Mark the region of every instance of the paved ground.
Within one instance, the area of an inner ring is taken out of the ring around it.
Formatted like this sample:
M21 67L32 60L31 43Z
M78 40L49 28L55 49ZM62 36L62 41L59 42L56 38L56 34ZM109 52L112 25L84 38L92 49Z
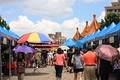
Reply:
M39 73L37 72L33 72L33 68L26 68L26 73L24 77L24 80L55 80L55 74L54 67L49 66L45 68L40 68L38 69ZM66 70L63 71L63 76L62 80L73 80L73 73L69 74L71 73L66 72ZM18 80L17 76L13 76L12 78L11 76L11 80Z
M39 73L35 72L32 71L35 69L31 68L26 68L26 72L24 78L24 80L55 80L55 73L53 65L51 68L51 66L47 66L49 67L41 68L38 69ZM73 78L74 74L72 73L70 73L66 72L65 68L63 71L63 76L62 80L73 80ZM17 76L13 76L9 79L12 80L18 80L18 77ZM109 80L116 80L112 77L111 76Z

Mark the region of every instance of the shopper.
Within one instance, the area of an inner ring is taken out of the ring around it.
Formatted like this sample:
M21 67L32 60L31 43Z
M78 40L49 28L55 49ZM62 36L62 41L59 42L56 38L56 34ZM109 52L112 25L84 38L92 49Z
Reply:
M82 80L82 76L83 68L82 61L82 57L80 53L80 50L76 48L73 56L72 55L72 60L74 73L74 80L77 80L79 77L79 80Z
M61 80L62 76L62 73L65 60L65 54L64 56L63 51L60 47L59 49L58 47L57 52L58 53L54 54L54 62L56 74L56 80Z
M84 76L85 80L97 80L95 73L95 66L97 63L97 58L96 54L92 51L92 47L90 46L87 47L87 51L82 57L82 58L84 65Z

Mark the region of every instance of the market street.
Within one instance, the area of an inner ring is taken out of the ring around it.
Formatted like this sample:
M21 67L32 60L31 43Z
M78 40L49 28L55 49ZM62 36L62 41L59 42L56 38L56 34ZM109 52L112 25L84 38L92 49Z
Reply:
M37 72L33 72L34 70L34 68L26 68L26 73L24 77L24 80L55 80L55 73L54 66L50 67L52 66L47 66L49 67L42 68L38 68L39 73ZM73 80L74 74L72 73L67 72L64 68L63 73L63 75L62 80ZM13 76L12 75L11 80L18 80L18 77L17 76ZM110 79L108 80L114 80L114 78L110 76ZM113 76L113 75L112 74L112 76Z

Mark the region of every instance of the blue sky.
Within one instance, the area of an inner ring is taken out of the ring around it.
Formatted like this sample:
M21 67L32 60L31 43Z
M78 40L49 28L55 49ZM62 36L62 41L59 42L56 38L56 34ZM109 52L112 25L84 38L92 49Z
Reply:
M35 31L36 32L40 32L46 34L53 33L53 34L57 31L62 32L62 35L68 38L72 38L75 33L76 29L76 27L78 27L80 32L81 33L85 26L85 22L88 21L89 21L89 25L93 19L93 14L96 14L96 17L99 22L103 17L104 19L105 11L105 6L111 6L111 2L115 2L119 0L0 0L0 15L6 20L10 27L12 31L16 33L21 36L22 35L26 33Z

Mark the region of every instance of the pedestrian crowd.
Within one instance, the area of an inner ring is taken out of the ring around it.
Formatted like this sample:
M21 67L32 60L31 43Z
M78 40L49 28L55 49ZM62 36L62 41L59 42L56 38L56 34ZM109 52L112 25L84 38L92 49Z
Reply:
M56 80L62 80L62 75L64 67L68 73L74 73L74 77L73 80L105 80L109 80L110 73L113 72L116 74L116 79L114 80L120 80L120 55L116 57L113 61L114 62L111 62L100 57L98 55L95 50L97 46L93 45L95 46L88 46L85 51L81 48L71 48L67 50L63 50L60 48L54 51L50 51L44 50L40 51L39 49L35 49L35 54L28 54L25 56L26 55L22 53L22 55L17 55L20 57L18 58L17 59L17 64L15 65L19 65L18 62L23 62L25 65L25 67L34 67L34 71L36 71L38 67L54 66L55 70L55 74ZM25 70L23 69L22 69L24 74ZM21 68L20 71L18 72L21 72ZM23 57L25 58L20 58ZM118 52L119 54L119 51ZM25 60L27 61L24 61ZM20 65L21 67L21 64Z
M54 62L53 62L55 66L56 78L56 80L60 80L62 79L62 75L63 67L65 67L67 71L67 72L74 73L74 77L73 80L109 80L110 74L110 73L114 72L116 75L116 79L114 80L120 80L120 57L119 53L118 56L113 60L115 61L111 62L100 57L96 54L95 50L96 46L89 46L87 47L85 52L80 49L76 48L74 49L70 48L67 52L68 53L64 53L64 52L65 51L60 48L58 48L56 54L54 54L53 59L54 57Z

